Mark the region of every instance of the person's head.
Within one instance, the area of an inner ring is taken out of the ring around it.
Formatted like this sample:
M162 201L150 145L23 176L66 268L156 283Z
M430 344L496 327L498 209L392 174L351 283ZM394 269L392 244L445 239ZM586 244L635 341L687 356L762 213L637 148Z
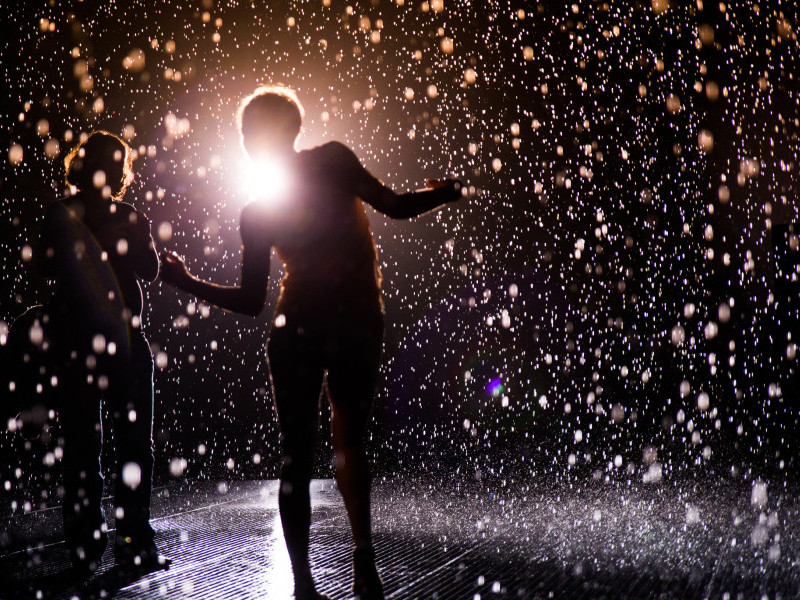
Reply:
M93 191L101 193L107 185L111 197L120 198L133 179L132 163L133 157L129 145L116 135L102 130L98 130L93 132L67 155L64 162L66 171L66 183L83 192L89 193Z
M293 149L302 126L303 109L293 90L282 86L261 86L243 100L240 106L237 119L244 149L254 160L265 155L285 152Z

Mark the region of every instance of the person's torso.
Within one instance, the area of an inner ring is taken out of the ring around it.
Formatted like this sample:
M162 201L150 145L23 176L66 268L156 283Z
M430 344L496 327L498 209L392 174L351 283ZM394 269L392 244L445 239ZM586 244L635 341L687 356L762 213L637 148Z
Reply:
M73 256L57 258L55 303L68 305L80 313L83 318L120 319L127 321L134 316L141 316L143 304L141 289L128 252L133 241L118 236L108 235L108 231L118 226L133 225L140 216L132 205L121 202L108 202L101 205L85 203L79 194L59 202L70 215L66 236L73 241Z
M300 152L294 162L293 182L285 199L267 210L272 242L285 269L277 312L352 313L362 311L380 311L382 307L380 291L381 277L377 261L377 250L363 203L353 192L354 182L348 181L346 172L337 162L336 154L327 145Z

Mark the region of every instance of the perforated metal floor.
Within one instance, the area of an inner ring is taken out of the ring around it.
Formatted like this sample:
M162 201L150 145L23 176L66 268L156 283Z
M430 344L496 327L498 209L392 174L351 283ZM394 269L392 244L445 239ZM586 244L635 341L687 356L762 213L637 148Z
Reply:
M395 480L376 483L374 492L375 536L379 566L389 599L484 600L498 598L800 598L800 506L796 496L784 490L754 504L749 483L708 486L587 484L488 492L439 481L432 485ZM0 598L281 599L292 597L292 578L277 514L277 485L275 481L177 485L157 490L152 513L160 549L174 560L169 571L155 573L134 582L117 578L108 550L99 575L82 587L69 580L67 552L61 539L59 508L14 516L2 524L10 546L0 558ZM333 482L316 480L313 485L312 568L320 590L337 600L349 598L351 545L345 512Z

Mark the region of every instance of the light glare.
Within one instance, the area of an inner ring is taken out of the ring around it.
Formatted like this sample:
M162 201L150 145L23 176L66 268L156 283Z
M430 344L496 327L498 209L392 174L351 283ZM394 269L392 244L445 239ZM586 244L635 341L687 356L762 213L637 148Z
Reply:
M266 159L250 162L247 167L248 170L245 177L245 190L249 200L260 200L272 202L279 201L285 197L290 185L290 179L287 167L284 163L276 159Z

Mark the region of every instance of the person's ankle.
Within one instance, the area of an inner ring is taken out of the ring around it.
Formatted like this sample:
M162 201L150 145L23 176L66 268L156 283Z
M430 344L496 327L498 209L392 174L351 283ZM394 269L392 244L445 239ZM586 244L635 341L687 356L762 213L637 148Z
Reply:
M373 550L373 545L371 540L366 540L362 541L355 542L355 550L364 551Z
M320 598L327 598L318 593L313 579L309 573L307 576L295 577L294 590L294 598L297 600L316 600Z
M354 557L374 560L375 552L372 544L362 545L363 546L357 545L353 552Z
M294 580L295 588L304 590L309 589L314 589L314 583L313 578L311 574L310 568L304 569L294 573Z
M362 600L380 600L384 599L382 582L376 566L374 549L371 545L366 547L357 547L353 553L353 593Z

